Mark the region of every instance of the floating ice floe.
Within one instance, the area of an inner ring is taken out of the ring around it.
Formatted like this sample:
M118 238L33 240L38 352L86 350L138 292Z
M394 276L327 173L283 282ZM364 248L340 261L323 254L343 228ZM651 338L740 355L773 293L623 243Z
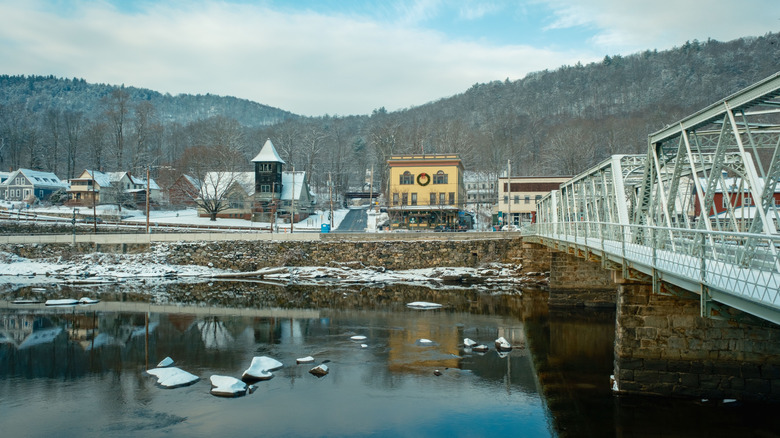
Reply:
M21 305L38 304L43 302L37 299L17 299L10 302L13 304L17 305Z
M304 357L296 359L296 363L299 364L310 363L314 362L314 358L311 356L307 356L305 357Z
M464 338L464 339L463 343L466 348L470 348L478 344L473 340L469 338Z
M416 341L416 345L421 346L431 346L435 345L435 342L429 339L421 338Z
M79 304L79 300L73 299L50 299L45 302L46 307L47 306L70 306Z
M367 338L366 336L360 335L356 335L349 338L354 341L359 341L366 340Z
M322 377L328 374L329 370L327 365L323 364L321 364L311 369L309 372L314 375L318 377Z
M157 364L157 368L163 368L172 366L174 362L172 358L168 357L167 357Z
M362 349L363 348L368 348L368 345L363 343L363 344L360 345Z
M79 305L80 304L95 304L100 302L100 300L98 299L94 299L87 297L83 297L78 300Z
M165 367L163 368L156 368L148 370L147 373L156 377L157 377L157 383L166 388L175 388L189 385L198 381L199 377L176 367Z
M440 304L428 302L419 301L417 302L412 302L407 304L406 306L411 308L423 310L434 309L442 308L443 306Z
M210 391L212 395L224 397L236 397L246 395L248 389L247 384L240 380L230 376L212 375L210 379L212 387Z
M510 343L503 337L499 337L499 338L495 340L495 345L497 349L497 350L505 352L507 351L511 351L512 347Z
M282 368L283 364L277 360L266 356L261 356L253 358L249 368L245 370L242 376L242 380L250 381L255 380L267 380L273 377L272 371Z

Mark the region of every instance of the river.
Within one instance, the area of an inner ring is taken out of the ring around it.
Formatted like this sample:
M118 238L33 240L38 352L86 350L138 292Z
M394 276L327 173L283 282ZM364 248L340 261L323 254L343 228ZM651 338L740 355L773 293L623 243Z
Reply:
M512 293L456 289L434 290L418 286L356 287L288 287L251 281L165 285L165 293L147 294L118 285L95 288L41 290L26 288L7 293L0 305L0 420L4 436L368 436L516 436L539 437L779 436L780 422L773 413L777 406L616 396L610 390L614 335L614 309L548 309L544 290L529 289ZM284 363L272 379L252 384L256 389L244 397L224 398L210 395L210 375L240 376L255 356L269 356ZM195 384L173 389L162 388L145 371L169 355L179 367L201 378ZM61 308L10 304L11 299L78 297L87 295L102 299L99 304ZM484 355L462 348L464 336L491 348ZM444 304L440 310L414 310L405 305L416 300ZM501 335L515 347L507 354L498 354L493 343ZM308 371L320 362L329 366L329 375L317 378ZM296 364L297 357L314 356L314 364ZM367 337L355 342L351 336Z

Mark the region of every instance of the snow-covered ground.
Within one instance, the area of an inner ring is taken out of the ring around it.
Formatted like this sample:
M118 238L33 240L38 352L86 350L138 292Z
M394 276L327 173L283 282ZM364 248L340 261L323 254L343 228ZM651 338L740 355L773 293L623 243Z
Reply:
M254 222L242 219L220 218L213 222L207 217L199 217L196 209L192 208L177 210L151 210L149 218L151 224L182 225L214 225L235 227L268 228L271 224L267 222ZM71 207L59 206L33 206L29 208L22 208L20 216L17 203L12 203L5 201L0 201L0 209L6 209L23 220L28 215L35 215L39 217L62 218L69 221L75 210ZM146 222L145 211L124 208L120 211L115 205L99 205L95 207L95 215L105 221L112 221L119 220L138 224ZM328 223L329 211L316 211L313 215L295 224L295 228L301 230L320 231L322 224ZM332 229L337 228L349 210L345 209L334 210ZM79 207L78 217L93 216L92 208ZM290 223L277 223L280 230L290 228Z
M75 259L26 259L10 253L0 252L0 286L7 290L20 287L64 283L137 283L185 281L207 281L211 279L243 276L247 273L235 273L206 266L186 265L172 265L167 262L168 245L160 244L151 252L136 254L86 253ZM397 271L387 270L381 267L362 267L353 263L327 267L290 267L262 277L289 284L385 284L394 283L426 285L432 287L516 287L523 284L547 282L543 274L520 275L520 266L496 264L479 268L449 267ZM209 218L199 217L194 209L172 211L164 210L150 212L150 222L162 224L215 225ZM97 206L97 217L116 218L129 222L145 223L146 219L142 211L123 209L120 213L115 206ZM327 223L329 212L319 212L295 225L296 229L318 231L322 223ZM36 207L29 210L30 214L71 217L73 209L64 207ZM219 225L241 227L266 227L270 225L238 219L220 219L215 222ZM349 209L334 210L334 227L338 227ZM280 228L289 228L289 224L279 224ZM24 208L22 214L29 213Z
M210 281L217 278L221 279L257 277L285 284L329 285L340 284L415 284L438 288L444 287L487 288L515 287L525 284L546 283L546 277L539 273L521 274L521 265L493 264L478 268L456 267L444 267L393 271L378 267L365 267L359 264L346 264L333 266L291 267L247 273L216 269L208 266L186 265L172 265L167 262L168 245L158 244L152 252L134 254L87 253L73 260L51 259L29 259L5 252L0 252L0 286L7 290L28 286L43 286L55 284L124 283L164 283L178 281Z

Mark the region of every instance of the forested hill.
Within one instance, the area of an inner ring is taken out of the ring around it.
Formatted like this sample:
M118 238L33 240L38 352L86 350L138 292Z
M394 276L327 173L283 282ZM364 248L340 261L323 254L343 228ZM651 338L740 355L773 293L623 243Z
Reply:
M85 168L138 171L149 164L169 164L181 171L188 170L184 158L204 155L188 154L191 148L228 148L239 152L246 166L269 137L289 167L305 171L313 188L323 190L331 177L338 194L362 186L368 169L374 168L374 180L383 187L387 184L386 161L391 154L422 153L459 153L467 170L478 171L490 180L505 170L509 159L513 175L573 175L614 154L645 153L649 134L780 71L780 34L772 33L759 37L747 37L727 42L695 40L665 51L650 50L626 56L606 56L598 62L532 73L517 81L501 80L477 84L460 94L401 111L387 112L379 101L372 114L344 117L299 117L288 112L234 97L167 95L136 88L89 84L83 80L46 77L0 76L0 167L4 169L23 167L52 171L65 178Z
M115 89L120 88L127 92L130 102L136 103L146 101L154 106L157 117L164 123L175 123L184 124L216 116L221 116L236 120L241 124L248 127L271 125L296 116L289 112L244 99L227 96L182 94L175 96L164 94L148 89L101 84L92 84L83 79L63 79L52 76L18 76L0 75L0 105L21 108L33 113L43 112L53 109L60 111L80 112L89 119L97 118L106 107L102 103Z
M780 33L771 33L761 37L748 37L726 42L712 40L687 42L678 47L666 51L648 50L627 56L606 56L598 62L585 65L563 66L555 70L536 72L516 81L507 80L476 84L463 93L402 112L403 117L418 124L439 124L456 120L469 130L482 132L477 141L483 141L477 161L492 160L492 168L506 164L506 159L511 157L519 174L557 173L573 174L614 153L639 153L645 150L648 135L702 108L780 71Z

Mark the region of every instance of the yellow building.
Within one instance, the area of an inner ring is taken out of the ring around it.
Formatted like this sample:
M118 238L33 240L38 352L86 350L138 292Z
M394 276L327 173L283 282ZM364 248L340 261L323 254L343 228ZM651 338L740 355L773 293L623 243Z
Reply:
M466 199L463 178L464 167L458 155L452 154L438 154L436 155L413 155L391 156L388 162L390 172L388 188L388 210L393 228L422 229L445 227L453 230L471 228L470 218L463 210Z

